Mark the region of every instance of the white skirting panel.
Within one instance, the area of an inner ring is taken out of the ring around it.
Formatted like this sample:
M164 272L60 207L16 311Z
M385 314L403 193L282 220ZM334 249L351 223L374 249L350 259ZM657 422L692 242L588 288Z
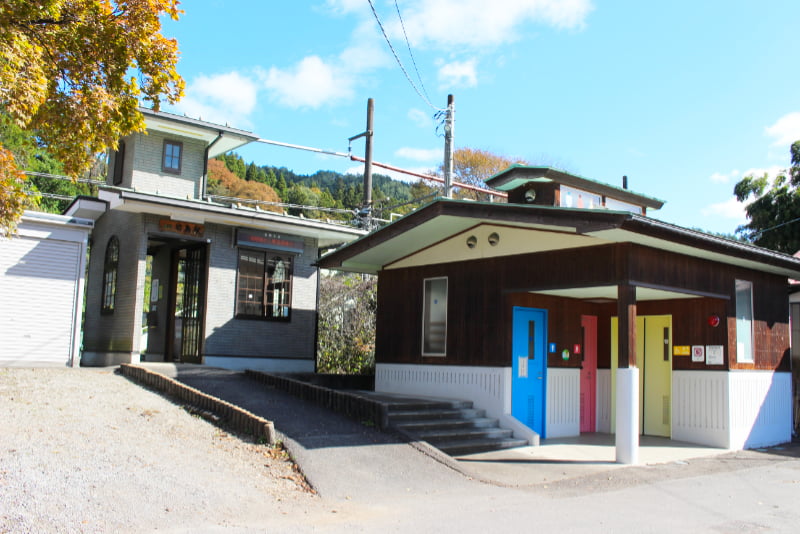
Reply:
M552 438L578 436L580 432L580 369L547 368L547 397L546 438Z
M384 364L376 363L375 392L381 392L455 399L470 400L476 408L485 410L487 416L498 419L501 427L513 430L515 438L526 439L532 445L539 445L539 435L511 415L511 383L512 373L510 367L480 367L398 364Z
M754 448L774 445L791 441L792 423L792 396L791 373L780 373L768 371L734 371L729 373L730 395L730 407L731 449Z
M596 376L596 431L600 433L611 433L612 410L611 389L611 369L597 369Z
M723 448L730 448L730 439L728 415L729 399L728 378L731 373L724 371L672 371L672 402L671 437L675 440Z
M496 418L511 412L511 369L502 367L477 367L426 365L386 364L376 363L375 391L380 392L471 400L478 408L486 410L488 416Z
M673 396L672 439L735 450L767 446L791 441L792 413L791 374L766 371L673 371Z

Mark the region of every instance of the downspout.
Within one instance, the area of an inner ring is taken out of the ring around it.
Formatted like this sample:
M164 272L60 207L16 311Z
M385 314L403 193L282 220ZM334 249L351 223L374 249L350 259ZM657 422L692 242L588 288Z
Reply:
M209 153L212 147L224 136L224 132L219 131L217 137L206 147L205 152L203 172L201 183L201 199L205 201L208 197L207 192L208 166Z

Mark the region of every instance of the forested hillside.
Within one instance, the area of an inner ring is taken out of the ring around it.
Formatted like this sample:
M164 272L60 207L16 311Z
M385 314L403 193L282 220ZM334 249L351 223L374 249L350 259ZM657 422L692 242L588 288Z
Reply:
M310 175L299 175L286 168L245 162L242 157L235 153L230 153L216 157L232 173L246 183L257 183L266 185L275 192L282 202L289 204L354 211L363 205L363 177L359 175L347 175L336 172L322 170ZM396 206L431 194L435 189L421 183L410 184L379 174L373 174L373 189L372 198L379 217L388 218L390 213L379 212L384 208ZM209 194L223 196L242 196L219 186L219 182L210 166ZM298 215L302 212L305 216L322 217L321 212L316 213L290 207L287 212ZM347 219L352 216L345 213L325 212L324 217L334 219ZM390 210L395 213L405 213L415 206L406 205ZM271 199L248 196L262 200Z

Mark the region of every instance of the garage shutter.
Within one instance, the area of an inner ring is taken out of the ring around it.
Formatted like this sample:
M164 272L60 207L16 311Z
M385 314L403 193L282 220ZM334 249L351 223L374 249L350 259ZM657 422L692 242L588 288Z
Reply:
M79 243L26 237L18 237L0 242L0 323L0 365L39 365L44 364L67 365L72 351L76 302L80 276L79 272L81 247Z

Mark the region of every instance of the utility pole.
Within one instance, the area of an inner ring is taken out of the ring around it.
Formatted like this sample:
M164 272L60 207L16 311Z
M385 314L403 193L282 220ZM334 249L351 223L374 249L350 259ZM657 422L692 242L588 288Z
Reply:
M367 108L367 115L365 147L364 187L364 207L371 210L372 204L372 160L373 152L372 148L373 128L374 100L369 97Z
M363 226L369 229L371 225L372 199L372 146L373 128L374 100L369 97L367 108L367 122L365 131L349 138L348 140L351 144L352 141L361 137L365 137L365 157L363 193L363 204L357 215L361 219Z
M445 136L444 159L444 178L445 182L444 189L444 196L447 198L452 198L453 153L454 119L454 96L449 94L444 128Z

